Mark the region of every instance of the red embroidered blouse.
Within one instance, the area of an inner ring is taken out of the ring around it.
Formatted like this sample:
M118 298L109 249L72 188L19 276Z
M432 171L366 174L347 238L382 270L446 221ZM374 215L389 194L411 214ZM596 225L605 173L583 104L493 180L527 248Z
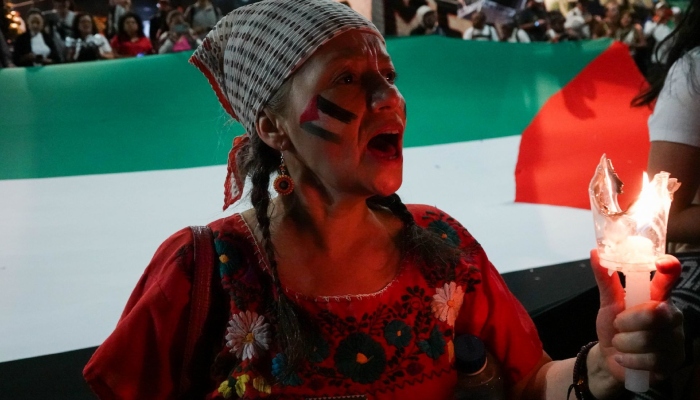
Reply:
M428 206L409 205L418 224L437 233L463 250L464 256L451 277L422 272L410 258L405 259L396 278L379 292L369 294L310 298L287 290L287 295L310 315L309 331L313 332L313 355L291 376L281 376L287 358L274 341L275 317L269 312L273 293L265 260L251 232L239 214L212 223L222 285L230 297L230 319L213 370L211 391L206 398L263 398L304 399L345 397L363 399L452 399L457 377L454 364L453 338L466 333L478 336L499 361L510 384L518 383L542 357L542 346L532 321L520 303L512 295L476 240L456 221L439 210ZM101 398L164 398L173 393L181 355L177 351L184 343L183 331L191 284L181 265L186 258L193 238L188 229L176 233L161 246L133 294L115 331L97 351L84 371L87 381ZM134 356L113 354L113 346L127 330Z

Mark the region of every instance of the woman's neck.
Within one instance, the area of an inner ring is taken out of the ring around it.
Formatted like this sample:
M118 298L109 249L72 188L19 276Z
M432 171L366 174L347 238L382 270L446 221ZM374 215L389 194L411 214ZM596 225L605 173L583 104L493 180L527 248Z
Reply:
M279 222L281 230L288 232L299 239L307 242L317 250L331 257L344 253L359 241L366 240L368 232L379 228L381 224L374 212L367 205L363 197L336 199L330 202L326 199L315 198L308 196L303 197L295 194L293 198L276 198L273 202L275 209L281 213L272 220Z

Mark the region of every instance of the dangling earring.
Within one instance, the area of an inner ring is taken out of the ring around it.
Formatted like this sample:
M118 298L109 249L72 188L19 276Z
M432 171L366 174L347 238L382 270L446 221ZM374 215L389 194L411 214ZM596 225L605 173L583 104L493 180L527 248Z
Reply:
M288 173L284 160L283 156L281 156L281 163L279 167L279 174L274 181L273 186L275 191L280 195L286 196L292 193L294 189L294 182Z

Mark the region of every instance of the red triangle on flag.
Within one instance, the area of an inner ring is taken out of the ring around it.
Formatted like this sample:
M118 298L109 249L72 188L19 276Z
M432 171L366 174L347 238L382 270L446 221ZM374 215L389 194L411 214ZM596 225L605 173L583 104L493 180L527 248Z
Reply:
M516 184L516 202L545 204L590 209L588 186L603 153L607 153L624 184L624 194L618 199L624 210L638 196L642 182L642 173L646 168L649 146L647 123L651 111L648 107L634 108L630 106L631 99L646 85L646 81L637 68L625 45L614 43L580 72L573 80L548 100L523 133L515 172Z

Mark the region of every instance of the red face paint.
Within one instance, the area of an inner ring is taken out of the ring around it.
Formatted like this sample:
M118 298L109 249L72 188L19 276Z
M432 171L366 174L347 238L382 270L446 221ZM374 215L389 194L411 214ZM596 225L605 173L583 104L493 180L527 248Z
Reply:
M317 103L317 96L314 96L309 103L302 114L301 113L299 124L303 125L306 123L318 120L319 118Z

